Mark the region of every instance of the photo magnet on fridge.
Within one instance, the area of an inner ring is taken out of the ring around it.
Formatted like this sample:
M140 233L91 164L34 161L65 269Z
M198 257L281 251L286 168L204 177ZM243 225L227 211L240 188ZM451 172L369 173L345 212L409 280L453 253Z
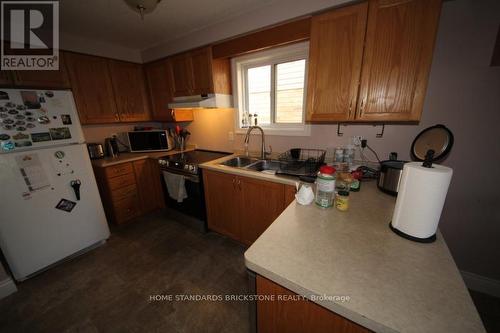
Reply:
M68 212L71 212L76 205L78 203L65 199L61 199L55 208L61 210Z

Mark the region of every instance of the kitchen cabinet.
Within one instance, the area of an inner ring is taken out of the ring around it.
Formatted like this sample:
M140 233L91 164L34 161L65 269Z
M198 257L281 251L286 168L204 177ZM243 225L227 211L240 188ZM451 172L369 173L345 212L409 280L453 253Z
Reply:
M141 65L129 62L114 60L109 59L108 62L109 68L116 106L117 113L121 122L129 122L148 121L152 119L150 114L149 101L146 86L146 80L143 69Z
M369 0L368 5L364 3L338 9L312 17L307 109L307 120L311 122L366 122L419 121L426 91L441 4L441 0Z
M157 163L151 159L146 159L130 162L126 162L115 165L104 167L94 167L94 171L105 211L108 219L117 224L123 224L135 218L152 211L164 207L164 199L161 185L160 174Z
M203 174L208 223L209 228L247 245L252 244L282 212L289 203L291 197L284 194L293 192L295 187L288 185L266 181L208 170L204 170Z
M419 121L422 111L431 64L435 39L441 7L441 0L391 0L372 0L369 4L369 10L363 66L356 119L370 121Z
M0 72L0 86L9 87L13 85L13 75L12 71L8 71L2 70Z
M260 333L301 332L321 333L324 332L347 333L367 333L372 331L351 321L308 300L303 298L298 298L298 295L276 283L257 274L256 281L256 291L257 295L267 296L274 295L274 300L266 300L265 297L257 301L257 331Z
M169 59L165 59L153 62L144 65L149 91L149 97L151 101L151 112L153 120L158 121L172 121L171 111L168 107L168 104L173 100L172 83L172 75L170 61Z
M313 17L311 27L307 105L307 120L312 121L342 121L352 119L356 105L356 101L358 90L358 83L361 69L368 3L361 4L345 7Z
M70 88L70 83L65 61L65 52L61 51L59 53L59 70L29 70L7 71L1 71L0 76L0 86L8 87L12 88L17 87L35 88L58 89L66 89Z
M156 160L150 159L142 159L144 160L134 161L133 165L138 194L140 202L141 212L142 214L156 210L164 207L165 203L162 190L159 166Z
M59 55L59 70L32 70L34 71L26 70L14 71L13 75L14 81L14 85L17 86L32 88L61 89L66 89L70 88L70 82L66 66L66 53L60 50Z
M212 59L212 52L211 47L205 47L176 55L170 58L172 68L173 84L173 95L176 97L214 93L225 94L231 94L230 67L229 59Z
M66 60L73 93L80 118L81 124L95 124L119 122L120 119L116 105L111 78L109 71L107 59L99 57L73 53L66 53Z

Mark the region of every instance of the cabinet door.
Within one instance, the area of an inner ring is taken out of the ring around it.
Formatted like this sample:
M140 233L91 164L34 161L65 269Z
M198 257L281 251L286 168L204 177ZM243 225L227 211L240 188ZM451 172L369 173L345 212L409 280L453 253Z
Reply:
M240 199L236 187L237 177L233 175L217 172L207 170L203 170L203 174L208 223L208 227L212 230L228 236L236 240L240 240L240 220L242 216L240 214Z
M109 60L109 66L116 104L119 115L121 121L147 121L151 119L149 108L149 100L147 96L145 76L141 65L133 63L115 60Z
M193 90L194 94L206 94L214 92L213 86L212 75L212 55L210 47L206 47L201 49L190 52L191 61L193 76Z
M72 53L68 53L66 56L67 67L69 74L73 93L82 124L93 124L118 122L119 118L116 108L112 84L109 72L107 61L105 58Z
M134 161L133 165L140 204L142 214L164 207L164 199L161 186L160 171L155 160L145 159L144 160Z
M158 121L172 121L171 111L168 107L168 103L172 101L173 96L172 87L172 75L169 60L162 60L147 64L146 63L145 68L151 103L152 119Z
M11 71L7 71L1 70L0 73L0 86L12 87L13 85L13 74Z
M177 55L170 58L171 62L173 79L173 95L176 97L193 95L193 72L192 68L191 59L188 52L183 54Z
M358 86L362 61L362 56L368 5L365 3L337 9L312 18L311 31L307 99L307 120L312 122L331 121L345 121L353 118L358 90Z
M242 206L238 218L241 222L241 241L247 245L251 245L271 224L281 213L285 207L284 203L285 193L283 184L243 177L238 177L237 183L237 187L240 192Z
M434 44L442 0L374 0L369 2L369 11L360 92L358 102L357 119L369 121L418 121L421 115L432 58Z
M59 54L59 70L46 70L42 71L38 70L28 71L15 71L14 76L14 81L16 86L20 86L34 88L42 88L63 89L70 88L70 83L69 78L66 67L65 60L65 53L61 51Z

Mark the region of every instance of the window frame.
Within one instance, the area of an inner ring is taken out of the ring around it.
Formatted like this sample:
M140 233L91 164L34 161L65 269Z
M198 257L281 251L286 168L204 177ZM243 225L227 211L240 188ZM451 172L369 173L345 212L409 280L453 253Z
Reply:
M270 99L271 107L271 124L257 124L265 130L266 135L301 136L310 136L311 126L305 122L306 116L307 85L309 54L309 42L307 41L286 46L278 47L263 51L256 52L231 59L233 94L234 107L236 112L234 125L235 133L240 134L246 133L247 129L241 127L241 117L248 104L248 87L246 83L246 74L249 68L271 65L271 95ZM305 59L304 88L302 111L302 123L275 123L276 115L275 105L276 99L276 65L282 63Z

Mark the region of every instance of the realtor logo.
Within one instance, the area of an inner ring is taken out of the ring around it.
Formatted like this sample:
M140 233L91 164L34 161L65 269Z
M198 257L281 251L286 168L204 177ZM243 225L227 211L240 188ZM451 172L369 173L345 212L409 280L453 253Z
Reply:
M59 70L59 1L1 1L1 70Z

